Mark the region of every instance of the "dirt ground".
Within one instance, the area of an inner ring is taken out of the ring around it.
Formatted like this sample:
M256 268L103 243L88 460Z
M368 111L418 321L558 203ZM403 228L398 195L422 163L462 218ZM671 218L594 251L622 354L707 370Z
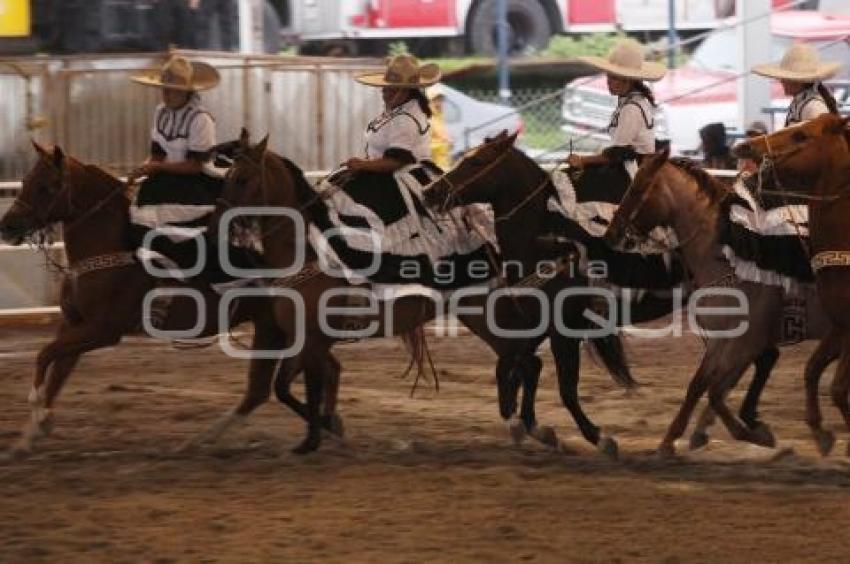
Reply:
M0 562L173 562L177 561L400 562L850 562L850 464L845 456L846 435L826 395L831 372L826 376L822 401L829 426L841 437L831 458L818 459L803 421L802 368L812 345L786 349L763 398L762 418L771 423L786 455L734 442L717 426L706 450L663 461L650 454L675 411L703 347L695 336L657 340L629 338L627 345L635 374L644 386L627 396L585 355L581 396L589 415L620 441L621 460L610 461L585 444L559 402L548 349L538 404L540 422L553 425L572 453L553 452L531 441L515 446L498 414L493 373L495 357L473 337L430 339L442 375L439 395L426 385L410 398L411 379L398 378L406 364L399 341L384 340L338 347L344 368L340 408L348 429L345 442L327 440L319 453L299 458L288 451L302 438L303 425L281 406L270 402L219 444L188 455L171 452L234 404L242 392L246 362L227 358L219 349L177 350L167 344L133 338L120 347L88 355L75 372L58 406L56 431L29 460L0 463ZM50 335L42 329L0 328L0 448L12 443L27 415L26 400L35 352Z

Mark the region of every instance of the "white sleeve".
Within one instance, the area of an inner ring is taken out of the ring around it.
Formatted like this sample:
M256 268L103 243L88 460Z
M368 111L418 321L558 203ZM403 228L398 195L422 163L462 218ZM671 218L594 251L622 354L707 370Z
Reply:
M187 150L191 152L205 153L211 150L216 143L215 122L208 113L203 112L197 114L193 119L189 129L189 134Z
M804 105L801 114L801 121L808 121L816 118L825 113L829 113L829 110L824 101L819 98L814 98Z
M617 126L611 134L612 146L621 146L636 145L638 141L638 137L640 133L646 126L641 108L636 103L626 103L621 110L618 119Z

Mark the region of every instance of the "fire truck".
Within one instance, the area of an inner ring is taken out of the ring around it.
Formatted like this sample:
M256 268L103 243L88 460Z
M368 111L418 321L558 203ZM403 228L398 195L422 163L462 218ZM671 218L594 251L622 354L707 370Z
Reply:
M289 0L292 28L301 45L302 51L315 54L341 54L384 53L389 42L401 40L417 42L411 48L420 53L422 40L454 46L448 50L490 54L495 51L495 12L498 0ZM668 25L669 0L507 0L510 48L512 53L519 54L544 48L553 34L605 31L648 32L665 30ZM714 28L724 19L734 14L735 0L675 0L677 30L702 30ZM774 8L790 0L771 0ZM806 2L815 8L816 2Z

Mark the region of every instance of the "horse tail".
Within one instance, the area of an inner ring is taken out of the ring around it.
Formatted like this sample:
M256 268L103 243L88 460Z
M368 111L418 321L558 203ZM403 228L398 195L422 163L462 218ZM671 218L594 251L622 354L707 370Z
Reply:
M632 376L621 337L619 333L616 333L602 337L587 339L591 355L597 362L601 362L616 384L627 390L636 388L639 384Z

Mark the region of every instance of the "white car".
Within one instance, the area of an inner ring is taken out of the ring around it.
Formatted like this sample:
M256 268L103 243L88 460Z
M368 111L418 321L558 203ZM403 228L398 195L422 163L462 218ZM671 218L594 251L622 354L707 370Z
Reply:
M492 137L506 129L509 133L522 132L524 127L521 117L513 108L504 105L480 101L443 84L438 84L431 87L433 91L443 95L443 111L446 127L453 144L452 154L456 155L464 152L468 149L484 142L486 137Z
M660 107L656 115L656 136L660 139L669 139L673 152L683 154L696 153L700 144L699 131L707 123L722 122L733 135L743 129L738 113L736 76L743 72L738 66L736 30L728 29L711 34L695 51L686 65L668 72L664 79L651 85ZM774 13L771 18L773 59L778 60L793 41L805 41L821 51L821 56L826 60L850 61L850 46L846 39L850 32L850 16L831 15L809 11L788 11ZM582 140L577 145L584 149L593 149L611 142L606 129L617 100L608 93L604 75L588 79L578 79L565 89L562 113L565 123L563 129L567 137ZM772 81L772 109L783 112L789 103L777 81ZM850 88L840 82L834 91L840 104L850 102ZM843 72L846 80L848 70L845 64Z

